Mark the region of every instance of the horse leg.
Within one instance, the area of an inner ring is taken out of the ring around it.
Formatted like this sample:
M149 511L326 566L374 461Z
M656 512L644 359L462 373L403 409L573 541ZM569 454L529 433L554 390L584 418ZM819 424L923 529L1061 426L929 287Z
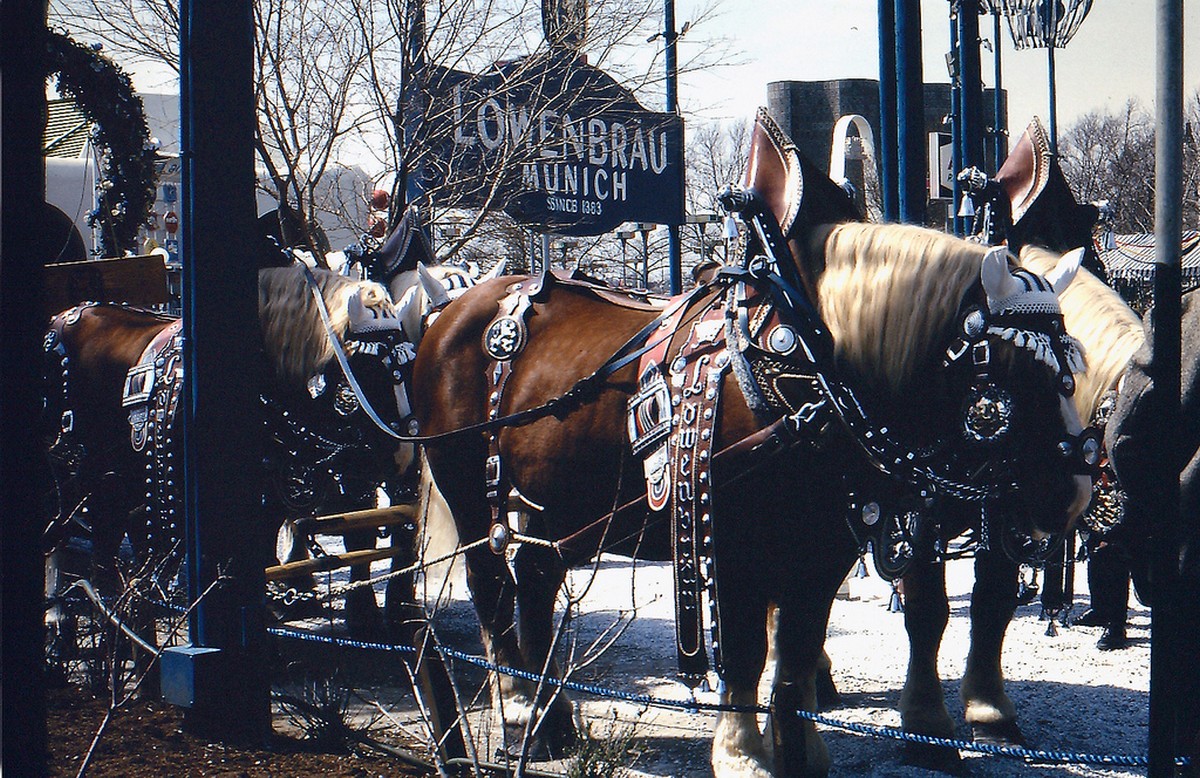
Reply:
M563 583L567 569L555 552L545 547L525 544L515 553L514 564L517 584L518 630L525 667L534 672L544 672L549 680L560 678L561 673L553 654L556 642L554 611L557 594ZM546 682L536 703L540 718L536 723L536 736L544 742L552 755L559 755L576 740L571 701L565 691Z
M815 679L818 710L827 710L838 706L842 700L832 676L832 661L827 652L823 650L818 660ZM768 610L767 633L768 637L767 668L774 667L777 661L775 645L778 615L778 609L775 605Z
M491 663L525 670L517 638L515 621L516 586L502 556L495 554L485 546L465 552L466 578L481 626L481 638L486 656ZM505 726L523 727L528 720L533 706L534 691L531 683L499 671L495 676L493 690L495 706L501 711Z
M944 564L917 561L903 577L905 628L909 638L910 656L906 679L899 701L903 729L909 732L937 737L953 737L954 724L947 710L937 668L939 647L949 618L949 607L946 593Z
M759 681L765 667L767 653L768 607L766 603L738 603L738 608L723 608L721 618L722 634L737 635L737 640L727 640L721 647L723 669L720 701L724 705L753 706L757 704ZM757 713L721 710L717 715L712 744L711 763L715 778L769 778L772 774L771 761L758 726ZM771 626L779 624L776 615ZM777 614L775 606L769 608Z
M350 633L357 636L378 636L382 625L380 611L373 587L369 584L371 573L369 564L358 564L350 567L350 584L361 584L346 593L345 616L347 627ZM375 549L376 533L372 528L344 533L343 540L347 552Z
M417 628L424 620L424 610L417 604L416 571L395 575L399 571L412 567L418 556L416 523L413 519L391 527L391 546L395 554L392 558L390 568L393 575L388 578L385 589L384 602L384 621L387 631L402 642L411 645L411 640Z
M1015 707L1005 692L1001 664L1001 653L1005 632L1015 610L1016 598L1017 565L1000 552L979 552L975 564L975 581L971 602L971 641L961 689L965 720L972 725L974 740L981 742L1006 745L1023 745L1024 740L1016 721Z
M798 711L817 712L817 693L816 682L831 605L843 574L843 570L828 579L828 586L808 588L807 597L790 597L780 610L777 642L779 662L772 698L770 723L775 771L779 776L825 776L831 765L829 753L813 722L797 715Z
M63 601L65 590L66 565L69 552L66 546L70 542L68 538L59 543L45 558L45 584L46 606L44 618L46 637L47 678L52 686L62 686L67 680L67 662L76 654L77 628L76 617L69 611Z

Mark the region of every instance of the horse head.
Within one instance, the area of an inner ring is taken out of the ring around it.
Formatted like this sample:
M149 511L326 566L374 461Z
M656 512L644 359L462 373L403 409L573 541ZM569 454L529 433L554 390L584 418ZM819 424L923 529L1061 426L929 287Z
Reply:
M800 272L801 281L812 298L817 279L824 269L821 249L810 244L816 226L853 221L861 221L863 217L847 192L800 153L797 147L764 109L760 108L756 116L742 182L743 189L754 193L774 217Z
M995 211L992 216L994 232L991 242L1003 239L1014 253L1019 254L1026 245L1040 246L1059 252L1082 246L1086 249L1082 265L1103 280L1106 274L1093 245L1093 231L1100 216L1099 206L1090 203L1081 204L1076 201L1055 154L1051 150L1049 136L1039 119L1034 117L996 174L990 205Z
M1043 277L1016 266L1005 248L991 250L932 230L905 225L841 224L830 231L825 254L826 269L818 284L818 309L831 334L839 362L853 384L862 387L866 406L895 439L904 457L918 462L927 457L925 499L949 506L950 515L966 519L983 513L985 528L1002 529L1013 554L1025 556L1048 545L1044 536L1061 532L1085 507L1089 481L1080 474L1098 458L1095 435L1085 435L1071 396L1083 367L1082 354L1063 326L1058 297L1073 279L1082 252L1071 253Z
M350 279L328 271L309 270L299 265L260 271L260 316L268 358L274 362L275 379L263 392L273 438L294 454L281 460L284 503L320 503L332 484L349 500L359 503L373 498L375 488L408 465L415 453L398 446L394 435L404 432L411 413L404 384L415 350L403 331L399 315L381 284Z
M1094 429L1084 429L1073 398L1086 367L1080 343L1066 331L1059 299L1075 278L1084 255L1083 248L1066 253L1042 276L1020 267L1006 248L992 248L982 257L980 276L987 309L964 317L962 331L969 336L981 329L986 339L972 342L970 363L971 381L962 416L962 430L968 443L995 461L1005 462L1011 471L1015 488L1009 497L996 501L995 510L1002 514L1000 541L1013 558L1037 557L1048 547L1047 536L1062 534L1087 506L1091 489L1091 476L1099 470L1101 440ZM979 354L983 343L990 354L990 361ZM1010 366L995 370L1006 360Z

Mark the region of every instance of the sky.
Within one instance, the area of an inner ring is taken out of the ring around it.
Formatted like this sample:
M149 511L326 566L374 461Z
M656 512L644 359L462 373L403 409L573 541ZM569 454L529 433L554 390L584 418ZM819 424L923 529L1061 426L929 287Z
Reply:
M700 71L680 74L679 101L689 121L709 119L751 120L758 106L767 104L767 84L774 81L878 77L877 0L674 0L678 28L691 21L694 27L679 39L679 63L701 56L714 38L726 40L728 49L707 55L719 62ZM1056 52L1058 122L1060 133L1086 113L1094 111L1119 112L1131 97L1151 111L1156 93L1156 0L1094 0L1092 9L1069 44ZM1015 50L1006 23L1001 30L1002 78L1009 97L1010 138L1015 141L1033 116L1049 121L1046 49ZM949 82L944 54L949 50L949 0L921 0L924 78L928 82ZM1185 4L1184 96L1188 100L1200 87L1200 2ZM132 67L136 88L146 91L173 91L160 71ZM988 88L996 83L991 53L981 51L983 81ZM991 17L981 17L981 37L993 37ZM701 8L716 6L714 12L701 16ZM655 99L641 99L646 106L655 109Z
M767 84L772 81L878 77L877 0L722 0L718 18L704 20L680 40L680 62L696 54L702 40L724 35L737 50L728 64L681 76L679 94L683 109L706 118L752 118L757 107L766 104ZM1085 113L1098 110L1119 111L1131 96L1151 110L1156 92L1155 50L1156 29L1155 0L1094 0L1092 9L1067 47L1056 51L1058 121L1060 133ZM1036 115L1046 123L1049 113L1046 49L1015 51L1006 23L1002 27L1002 79L1009 96L1009 117L1014 137ZM925 81L949 82L944 54L949 50L949 3L945 0L921 0ZM1190 3L1185 10L1184 99L1200 88L1200 3ZM703 0L676 0L676 17L681 27L697 10ZM991 53L982 51L984 86L995 85ZM981 18L981 37L993 37L991 17Z

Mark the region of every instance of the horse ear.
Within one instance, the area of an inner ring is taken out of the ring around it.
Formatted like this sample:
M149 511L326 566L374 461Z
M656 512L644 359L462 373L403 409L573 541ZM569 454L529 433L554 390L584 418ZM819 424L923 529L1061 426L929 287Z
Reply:
M446 305L450 302L450 298L445 288L438 279L437 280L423 263L418 261L417 268L420 283L434 308L440 308Z
M506 265L506 259L500 259L492 268L477 279L477 283L481 283L495 279L503 275Z
M1001 300L1010 296L1019 290L1019 284L1009 271L1008 262L1010 253L1005 247L996 247L991 249L984 255L980 271L982 283L989 302Z
M1046 274L1045 279L1051 286L1055 293L1060 295L1069 285L1075 277L1080 267L1085 254L1085 248L1081 247L1064 254L1053 270Z

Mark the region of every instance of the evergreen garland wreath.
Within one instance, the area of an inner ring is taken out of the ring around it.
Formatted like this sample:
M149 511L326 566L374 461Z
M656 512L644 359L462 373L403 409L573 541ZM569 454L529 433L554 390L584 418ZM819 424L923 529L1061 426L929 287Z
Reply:
M97 193L97 208L88 215L89 224L100 229L100 256L115 257L137 249L137 233L147 223L156 195L155 151L151 144L142 100L134 91L129 76L95 47L86 46L57 31L49 31L46 77L57 75L57 87L60 93L72 99L95 129L93 141L107 150Z

